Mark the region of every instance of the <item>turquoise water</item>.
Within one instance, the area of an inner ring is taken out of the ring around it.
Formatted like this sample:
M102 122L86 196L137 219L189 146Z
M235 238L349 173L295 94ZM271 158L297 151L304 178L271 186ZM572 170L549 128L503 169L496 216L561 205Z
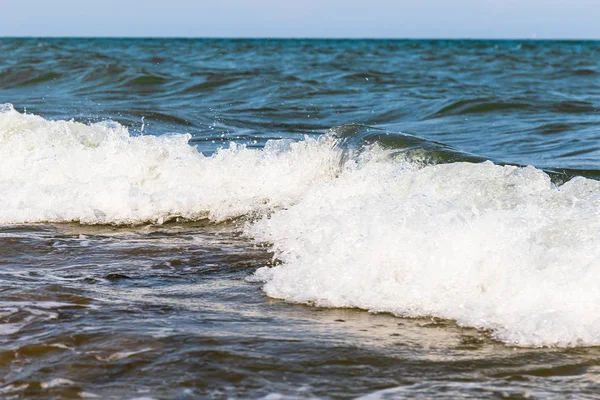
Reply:
M597 288L600 283L600 182L600 42L544 41L247 40L137 39L1 39L0 47L0 167L0 397L15 398L387 398L595 398L598 392L600 329Z
M4 101L51 119L74 119L80 121L114 120L139 131L143 116L148 134L190 133L202 150L215 150L211 140L260 140L284 137L300 138L304 134L321 134L330 127L355 122L410 133L426 139L435 140L489 159L544 167L598 169L597 144L598 104L600 100L598 61L600 50L599 42L503 41L387 41L325 40L321 41L267 40L3 39L1 43L2 57L1 87Z

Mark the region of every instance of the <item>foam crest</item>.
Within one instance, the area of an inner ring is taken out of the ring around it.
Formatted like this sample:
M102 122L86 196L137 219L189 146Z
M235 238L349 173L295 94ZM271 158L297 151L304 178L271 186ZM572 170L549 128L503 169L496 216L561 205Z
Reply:
M434 165L418 168L411 164L367 160L347 169L332 183L314 185L299 203L265 218L248 229L256 239L272 243L282 265L258 270L252 280L265 281L264 289L269 296L299 302L331 307L353 307L411 317L434 316L457 320L459 324L489 329L495 337L508 343L530 346L552 345L567 346L600 344L600 246L600 182L579 177L557 188L545 173L532 167L497 166L489 162L479 164L461 163Z
M264 150L253 150L234 144L210 157L204 156L188 143L191 135L132 136L125 127L113 122L106 122L90 125L69 121L50 121L34 115L17 113L10 105L3 105L0 112L0 223L66 222L75 221L87 224L135 224L147 222L160 222L177 217L192 219L208 218L216 222L286 206L297 201L313 182L331 180L335 175L331 139L315 140L310 139L297 143L278 141L269 143Z

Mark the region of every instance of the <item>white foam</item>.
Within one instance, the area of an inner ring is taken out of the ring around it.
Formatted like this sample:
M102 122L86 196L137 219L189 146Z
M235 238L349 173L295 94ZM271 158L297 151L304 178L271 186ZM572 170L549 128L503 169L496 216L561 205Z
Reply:
M107 362L111 362L120 360L136 355L154 350L150 348L145 348L137 351L125 352L117 352L105 357L96 356L96 358L100 361Z
M49 381L41 383L41 387L42 389L46 389L58 387L63 386L70 386L75 384L76 383L68 379L60 378L54 378Z
M520 345L552 345L567 346L600 344L600 182L579 178L556 188L545 173L532 167L523 168L498 166L488 162L481 164L458 163L417 168L399 163L370 161L347 170L334 182L314 186L298 204L274 214L249 228L249 233L259 240L271 242L283 265L258 270L254 279L266 281L264 289L269 296L330 307L357 307L377 312L389 312L404 316L436 316L457 320L459 324L490 329L499 340Z
M253 279L265 281L266 294L291 301L338 307L354 307L406 316L436 316L458 320L460 324L490 329L499 340L522 345L600 345L600 182L578 178L556 188L545 173L534 168L462 163L428 166L391 159L376 146L339 168L339 157L332 138L309 139L299 142L273 141L262 151L234 145L207 158L188 145L189 135L131 136L123 126L113 123L87 125L65 121L49 121L5 107L0 113L0 223L42 222L46 221L125 224L162 221L177 216L193 219L207 217L216 222L244 215L265 216L245 229L255 240L270 242L283 265L258 270Z
M299 143L273 142L264 151L252 150L234 144L211 157L205 157L189 144L190 135L132 136L124 126L110 122L87 125L70 121L49 121L35 115L18 113L9 105L4 105L0 111L0 223L47 222L77 221L88 224L133 224L147 222L159 222L178 216L191 219L208 218L218 221L288 205L296 201L313 181L330 178L333 172L327 169L331 153L323 141L307 140Z

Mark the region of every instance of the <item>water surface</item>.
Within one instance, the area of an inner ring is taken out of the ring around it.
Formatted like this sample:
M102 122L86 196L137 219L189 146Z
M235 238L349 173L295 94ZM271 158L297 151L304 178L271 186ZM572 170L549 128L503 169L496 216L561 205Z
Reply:
M7 398L486 398L595 398L600 389L599 316L600 156L600 43L594 42L514 41L71 39L4 39L0 39L0 126L0 395Z

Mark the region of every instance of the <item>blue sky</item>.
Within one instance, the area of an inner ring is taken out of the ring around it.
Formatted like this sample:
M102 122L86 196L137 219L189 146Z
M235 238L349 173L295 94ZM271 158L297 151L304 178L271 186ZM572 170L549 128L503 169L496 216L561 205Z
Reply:
M168 0L157 1L125 0L0 0L0 36L172 36L195 37L378 37L401 38L591 38L600 39L600 0L363 0Z

